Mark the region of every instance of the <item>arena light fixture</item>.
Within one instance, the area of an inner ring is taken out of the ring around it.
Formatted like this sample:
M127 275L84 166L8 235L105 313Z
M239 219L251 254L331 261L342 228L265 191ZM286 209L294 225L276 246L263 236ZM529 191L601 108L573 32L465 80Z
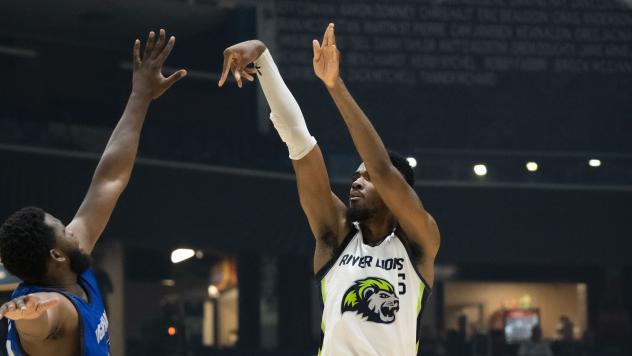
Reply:
M590 159L588 163L590 167L600 167L602 163L599 159Z
M216 299L219 295L219 290L216 286L211 284L208 288L208 296L212 299Z
M532 161L526 163L526 168L529 172L533 172L537 171L539 167L537 163Z
M487 175L488 170L485 164L475 164L473 168L474 173L478 176L483 176Z
M412 168L415 168L418 164L417 160L413 157L407 157L406 159L409 164Z
M179 263L188 259L194 256L196 252L192 249L180 248L173 251L172 250L171 256L171 260L173 264Z

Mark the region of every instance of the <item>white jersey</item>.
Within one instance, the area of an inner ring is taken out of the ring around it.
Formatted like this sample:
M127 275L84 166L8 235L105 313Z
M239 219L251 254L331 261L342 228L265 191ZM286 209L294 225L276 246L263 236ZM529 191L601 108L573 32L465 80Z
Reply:
M365 245L358 223L354 223L352 231L337 251L341 251L315 276L320 280L323 303L324 307L321 326L323 333L323 338L319 356L357 355L362 356L416 356L419 345L420 324L423 308L431 291L430 288L417 271L403 243L394 232L376 246Z

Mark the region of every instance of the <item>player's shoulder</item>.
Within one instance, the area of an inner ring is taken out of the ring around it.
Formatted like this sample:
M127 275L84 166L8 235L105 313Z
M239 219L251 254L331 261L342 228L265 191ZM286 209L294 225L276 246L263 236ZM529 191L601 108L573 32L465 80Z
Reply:
M338 240L340 244L354 235L358 232L359 228L358 223L351 221L345 216L340 223L338 234Z
M54 298L59 300L58 308L61 316L74 315L79 315L73 303L66 294L60 291L54 291L42 291L29 294L36 296L42 299L42 300L46 300Z
M332 251L336 250L349 236L351 234L355 232L356 228L353 223L348 222L346 217L339 220L338 226L325 229L319 232L316 237L316 241L317 245L319 245Z

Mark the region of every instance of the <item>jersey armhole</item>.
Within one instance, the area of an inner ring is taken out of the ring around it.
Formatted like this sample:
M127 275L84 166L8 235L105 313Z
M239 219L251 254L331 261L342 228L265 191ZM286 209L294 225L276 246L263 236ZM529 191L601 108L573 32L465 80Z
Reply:
M356 227L352 224L349 232L343 241L334 251L331 258L314 276L315 280L319 281L322 280L333 266L342 253L346 248L349 244L354 236L356 235L357 231Z
M414 268L418 277L419 277L421 281L424 285L427 290L428 290L428 294L432 294L432 287L423 277L416 268Z
M6 349L10 356L14 356L16 351L19 355L27 355L23 348L21 342L19 333L15 325L15 322L11 320L8 323L9 328L8 329L6 341ZM11 332L15 336L13 340L11 340Z
M432 293L432 287L425 279L421 274L417 268L414 262L417 258L413 255L412 251L409 245L408 246L409 241L404 241L402 237L396 235L402 244L408 256L408 258L413 268L413 269L418 277L427 289L429 294Z

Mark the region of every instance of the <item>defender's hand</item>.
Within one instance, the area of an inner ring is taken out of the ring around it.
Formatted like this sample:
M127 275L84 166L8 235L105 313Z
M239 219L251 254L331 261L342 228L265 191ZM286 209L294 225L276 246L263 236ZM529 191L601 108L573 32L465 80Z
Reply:
M330 88L334 86L340 75L339 69L340 59L340 53L336 46L336 43L334 31L334 24L330 23L326 29L321 46L317 40L313 40L313 49L314 53L313 62L314 71L317 77L323 81L326 86Z
M242 88L242 77L246 78L250 82L254 81L253 75L256 74L256 69L251 67L246 67L253 62L267 49L264 43L258 40L251 40L249 41L241 42L225 49L223 53L224 58L222 74L217 86L223 86L228 77L229 72L231 72L239 88Z
M5 318L13 320L29 320L36 319L41 316L41 314L47 310L57 306L60 302L59 298L54 297L45 299L36 294L32 294L16 298L4 304L0 308L0 319Z
M155 99L159 97L177 81L187 75L186 70L182 69L177 71L170 76L166 78L162 75L162 67L165 61L168 57L175 43L175 37L171 36L165 43L165 30L161 28L157 42L155 42L155 33L151 30L141 59L140 51L141 43L138 39L135 42L133 50L133 66L134 70L133 77L133 93L139 94L145 96Z

